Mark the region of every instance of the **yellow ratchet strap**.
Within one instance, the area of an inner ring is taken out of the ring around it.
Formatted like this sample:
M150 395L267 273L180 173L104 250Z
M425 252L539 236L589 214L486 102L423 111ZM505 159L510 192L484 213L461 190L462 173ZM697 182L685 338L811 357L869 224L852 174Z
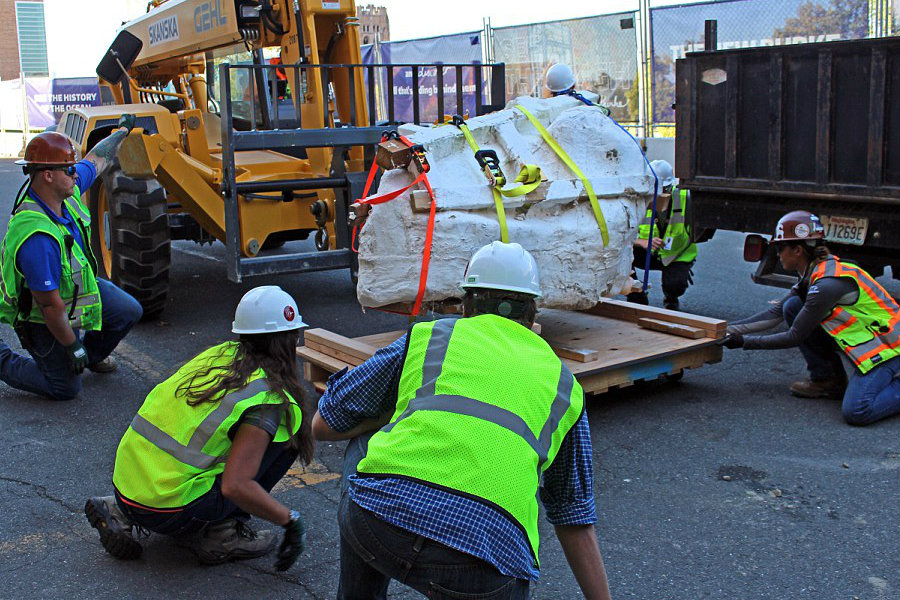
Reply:
M500 228L500 238L502 242L509 243L508 230L502 196L511 197L516 197L524 195L534 190L540 185L542 178L540 168L535 165L524 165L513 182L523 184L512 188L503 189L502 186L506 183L505 178L499 170L499 162L494 151L481 151L471 132L466 124L460 119L455 119L451 122L461 130L469 146L476 155L476 159L485 171L493 195ZM493 156L493 162L485 164L485 158L486 154L488 162ZM491 172L500 175L492 175ZM490 166L496 167L491 170Z
M608 246L609 242L609 237L607 225L604 217L599 205L596 195L588 179L574 162L552 137L549 133L543 126L527 109L520 105L514 107L524 114L538 131L544 140L565 164L578 178L582 183L588 195L594 214L596 220L600 229L602 241L604 246Z

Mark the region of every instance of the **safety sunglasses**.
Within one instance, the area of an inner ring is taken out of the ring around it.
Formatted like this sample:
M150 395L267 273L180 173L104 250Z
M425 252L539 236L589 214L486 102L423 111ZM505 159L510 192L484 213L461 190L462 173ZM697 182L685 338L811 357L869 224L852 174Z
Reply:
M64 165L66 166L50 167L41 170L57 170L63 172L70 177L74 177L77 171L75 165Z

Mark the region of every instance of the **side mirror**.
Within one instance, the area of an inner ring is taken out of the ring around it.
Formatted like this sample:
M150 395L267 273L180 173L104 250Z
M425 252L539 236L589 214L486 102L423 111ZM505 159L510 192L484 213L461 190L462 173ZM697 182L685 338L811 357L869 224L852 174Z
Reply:
M748 262L759 262L765 255L768 246L768 242L763 236L756 234L751 234L746 237L744 242L743 255L744 260Z
M96 72L99 77L113 85L118 84L126 73L125 72L133 63L142 49L143 42L137 37L126 30L122 30L117 36L97 67Z

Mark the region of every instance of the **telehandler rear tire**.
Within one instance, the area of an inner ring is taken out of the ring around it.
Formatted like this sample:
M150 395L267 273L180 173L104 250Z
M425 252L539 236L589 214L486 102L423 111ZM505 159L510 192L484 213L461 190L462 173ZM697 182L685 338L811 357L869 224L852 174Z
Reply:
M169 290L169 274L171 259L171 237L168 221L166 192L156 179L134 179L124 175L116 162L95 184L91 190L92 245L101 276L106 276L114 283L137 299L143 308L145 320L157 317L164 308Z

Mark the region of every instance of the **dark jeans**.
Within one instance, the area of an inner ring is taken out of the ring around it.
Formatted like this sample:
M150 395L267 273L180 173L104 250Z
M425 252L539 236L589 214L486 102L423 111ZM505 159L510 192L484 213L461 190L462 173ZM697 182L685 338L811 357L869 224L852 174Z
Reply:
M800 351L806 361L811 380L818 381L840 377L844 377L845 373L840 356L841 351L832 337L821 327L816 327L812 334L805 340L799 344ZM803 306L803 300L797 296L792 296L784 302L782 309L785 322L790 328Z
M665 300L670 301L678 300L692 283L692 267L695 261L687 262L675 261L666 266L662 262L657 255L651 254L650 270L656 270L661 271L662 287ZM635 246L633 268L645 270L646 250ZM646 303L646 295L642 292L629 293L629 301ZM638 299L639 294L644 296Z
M72 371L67 352L44 324L24 323L29 342L22 341L31 358L13 352L8 345L0 340L0 379L14 388L44 396L54 400L70 400L77 396L81 388L81 377ZM95 364L106 358L142 316L142 307L133 297L106 279L98 279L102 310L102 330L85 332L82 341L87 352L90 364Z
M351 500L345 486L338 513L340 532L340 578L337 596L338 600L385 600L390 579L395 579L433 599L498 600L526 600L529 595L529 581L503 575L494 567L485 561L387 523L359 506ZM350 440L344 459L344 476L354 473L359 460L365 455L369 435Z
M201 497L180 510L163 512L140 508L125 502L119 492L115 494L118 506L134 523L156 533L177 536L197 532L210 523L215 523L232 517L245 522L251 517L221 493L221 475L215 481L211 490ZM287 443L271 443L264 454L255 481L268 492L282 479L297 457L297 452L289 447Z

